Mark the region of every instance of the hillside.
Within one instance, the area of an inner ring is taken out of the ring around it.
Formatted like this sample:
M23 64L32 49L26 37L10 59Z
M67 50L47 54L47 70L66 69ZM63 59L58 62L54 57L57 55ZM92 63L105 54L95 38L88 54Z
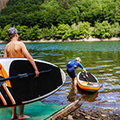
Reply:
M81 21L83 22L87 22L91 23L92 26L94 26L95 22L99 22L108 21L109 23L120 22L120 1L118 0L72 0L26 0L9 0L6 7L3 9L2 10L0 14L0 25L2 28L7 25L9 24L16 25L25 25L29 27L37 25L39 25L41 29L42 28L48 27L49 29L52 25L56 26L60 24L67 24L71 25L75 23L77 24L77 23Z
M9 0L7 3L5 8L1 10L0 15L0 39L7 40L9 40L6 32L9 28L13 26L17 28L19 32L19 38L22 40L30 40L49 39L47 40L54 39L60 39L64 40L68 39L75 40L81 39L88 38L91 36L94 38L104 38L119 37L120 35L120 0ZM93 29L91 31L91 25Z

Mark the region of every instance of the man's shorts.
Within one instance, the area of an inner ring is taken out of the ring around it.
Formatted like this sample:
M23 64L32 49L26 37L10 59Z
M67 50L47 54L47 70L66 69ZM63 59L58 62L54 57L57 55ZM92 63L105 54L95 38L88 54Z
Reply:
M75 78L76 77L75 70L72 68L67 68L67 72L68 74L71 78Z

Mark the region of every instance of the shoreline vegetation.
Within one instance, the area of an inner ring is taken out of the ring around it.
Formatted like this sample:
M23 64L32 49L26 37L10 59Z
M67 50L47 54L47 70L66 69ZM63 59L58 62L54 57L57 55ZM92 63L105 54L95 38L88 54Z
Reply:
M93 0L89 1L89 0L84 1L84 0L51 0L12 0L8 1L5 8L1 10L0 15L0 40L9 41L9 39L6 31L11 27L15 27L18 31L19 37L19 39L24 41L25 42L60 42L73 41L71 42L78 41L105 41L112 40L113 42L114 37L119 39L120 35L120 1L116 0L98 0L97 2ZM104 39L107 38L109 39Z
M18 40L23 42L26 43L36 43L49 42L88 42L101 41L120 41L120 37L104 38L105 39L95 38L94 39L91 35L89 38L87 38L76 40L66 39L68 40L61 40L63 39L56 40L52 39L48 40L44 39L36 40ZM0 40L0 43L8 43L9 41Z

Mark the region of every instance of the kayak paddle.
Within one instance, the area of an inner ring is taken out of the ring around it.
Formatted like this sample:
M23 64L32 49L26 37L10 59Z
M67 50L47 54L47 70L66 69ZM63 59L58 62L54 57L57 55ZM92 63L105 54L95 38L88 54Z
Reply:
M89 82L89 81L83 73L83 71L81 74L83 77L88 83L88 85L94 85Z
M18 74L17 76L7 77L9 78L0 78L0 82L13 79L16 78L22 78L27 77L31 75L35 75L35 73L26 73L22 74ZM39 71L39 73L51 72L50 71L52 70L50 68L49 70Z

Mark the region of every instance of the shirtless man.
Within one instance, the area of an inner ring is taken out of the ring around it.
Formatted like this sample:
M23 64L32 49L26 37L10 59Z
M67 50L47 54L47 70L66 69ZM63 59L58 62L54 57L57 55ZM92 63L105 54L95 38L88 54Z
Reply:
M4 53L4 57L22 57L23 59L24 55L25 55L25 56L29 61L32 65L35 70L36 77L40 76L39 75L39 72L35 63L32 57L27 50L27 49L23 42L18 41L19 36L18 35L17 29L13 27L11 28L7 31L8 33L9 40L10 39L12 40L6 45ZM31 117L29 116L27 116L23 114L24 106L25 105L20 105L19 108L19 119L26 119ZM12 107L12 115L11 119L13 119L17 118L16 107Z

